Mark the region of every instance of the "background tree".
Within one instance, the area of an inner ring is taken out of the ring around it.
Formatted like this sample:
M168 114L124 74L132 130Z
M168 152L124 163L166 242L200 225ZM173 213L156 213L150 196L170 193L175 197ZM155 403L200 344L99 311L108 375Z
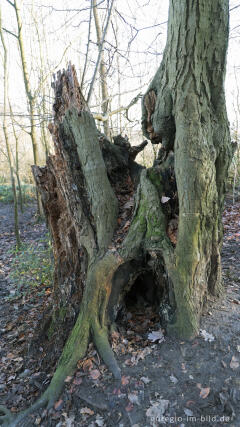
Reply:
M206 0L186 0L179 2L170 0L168 35L162 63L143 99L143 130L153 143L162 143L157 162L147 170L134 161L135 156L145 146L145 142L138 147L131 147L127 139L120 136L112 144L99 133L80 90L75 70L71 65L56 77L55 84L54 123L50 127L55 146L55 155L49 157L45 168L33 167L33 172L42 196L44 208L52 234L55 260L54 307L46 327L50 336L57 332L68 330L69 320L76 321L62 352L56 371L48 388L33 406L10 422L15 426L33 410L45 405L51 407L61 392L65 378L73 373L77 362L85 353L91 336L101 357L118 380L121 374L109 342L109 332L124 301L125 295L140 275L151 274L153 298L169 332L185 339L194 337L198 332L200 316L208 295L220 295L222 290L220 256L222 237L221 218L228 167L232 156L232 151L225 105L224 83L228 34L228 0L220 0L210 3ZM164 301L165 310L161 309Z
M108 97L107 76L107 71L105 62L104 57L104 43L111 15L113 5L114 1L111 2L107 16L104 32L102 32L100 21L98 13L96 0L93 0L92 5L96 32L97 38L97 43L99 51L99 57L97 61L96 66L94 73L94 76L98 68L99 63L99 69L100 81L102 96L102 110L104 115L107 115L109 101ZM104 132L106 137L110 138L109 122L107 118L104 122ZM88 102L90 102L92 89L94 82L95 77L93 76L88 96Z
M19 170L19 136L17 133L11 105L10 101L8 100L9 107L12 125L13 134L15 139L15 172L17 180L18 186L18 199L21 211L22 213L23 211L23 200L21 182Z
M9 166L11 181L12 190L14 203L14 217L16 244L17 249L19 249L21 245L20 235L19 231L18 210L17 194L16 189L14 171L13 159L10 146L8 129L7 118L8 91L8 59L7 50L3 34L2 26L1 11L0 7L0 36L3 49L4 81L4 106L3 110L4 114L3 121L3 131L5 140L7 155Z
M20 54L22 71L26 95L27 97L29 109L30 127L30 135L32 143L33 156L34 164L36 165L40 164L38 142L36 126L37 128L37 117L36 94L32 89L30 80L29 73L27 66L27 61L24 42L23 37L23 26L20 11L19 4L17 0L11 1L7 0L9 4L13 7L15 12L17 24L17 34L13 36L17 38ZM38 212L41 216L43 214L42 209L40 196L38 192L37 193Z

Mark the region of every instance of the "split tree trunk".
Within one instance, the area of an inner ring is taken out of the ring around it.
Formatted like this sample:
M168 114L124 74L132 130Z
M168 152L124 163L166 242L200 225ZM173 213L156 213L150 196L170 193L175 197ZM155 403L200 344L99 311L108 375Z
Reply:
M125 138L117 137L113 145L98 131L81 93L73 66L59 74L55 83L54 123L50 128L55 143L55 155L49 157L45 168L33 167L33 172L41 194L48 223L52 234L55 260L54 304L49 334L53 334L59 324L63 330L68 318L72 323L77 319L64 348L50 386L33 406L18 416L15 425L34 409L46 405L51 406L61 393L65 378L73 373L78 360L84 356L91 336L102 358L117 379L121 375L108 340L108 334L126 290L143 271L152 271L160 295L167 300L170 309L168 330L182 338L190 338L197 334L203 305L209 294L217 295L221 293L221 277L220 254L222 239L221 218L227 169L231 159L231 150L223 87L228 33L228 0L217 0L211 3L207 0L185 0L178 2L170 1L168 39L162 63L143 100L143 129L153 142L162 142L157 163L147 170L134 163L134 156L144 147L145 143L133 149Z

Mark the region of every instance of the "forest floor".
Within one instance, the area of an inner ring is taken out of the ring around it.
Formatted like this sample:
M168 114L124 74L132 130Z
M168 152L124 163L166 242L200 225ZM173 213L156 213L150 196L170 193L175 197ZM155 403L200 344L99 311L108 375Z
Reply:
M28 425L67 427L84 426L133 426L137 427L169 425L182 427L213 426L226 425L234 427L240 427L240 231L240 203L227 203L224 215L225 236L222 254L224 283L226 292L221 300L209 302L201 321L201 334L190 342L180 341L164 335L157 315L149 305L136 306L128 316L128 322L119 326L119 332L113 335L113 347L122 370L122 382L116 382L101 361L91 343L86 358L79 362L75 375L66 379L66 386L59 400L51 410L44 410L29 417ZM20 226L25 256L14 251L14 242L13 211L12 206L0 203L0 367L0 403L5 405L14 413L29 406L42 392L50 381L54 366L43 369L45 353L40 341L36 357L32 357L29 348L34 329L41 319L44 307L50 303L51 295L51 265L49 258L47 231L44 224L36 222L35 206L31 203L20 216Z

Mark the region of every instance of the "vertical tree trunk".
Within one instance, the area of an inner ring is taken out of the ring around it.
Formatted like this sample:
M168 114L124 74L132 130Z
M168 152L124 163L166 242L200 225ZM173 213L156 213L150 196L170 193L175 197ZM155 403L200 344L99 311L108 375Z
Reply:
M41 91L41 103L37 105L37 110L39 118L40 124L41 134L41 138L44 148L45 154L46 160L49 154L49 144L47 132L47 120L46 91L46 76L44 79L44 71L46 67L46 64L44 64L44 59L42 46L42 42L38 26L38 22L34 15L33 20L34 22L37 35L39 51L40 63L39 78L40 82L39 84L39 88Z
M179 214L178 237L175 252L175 260L168 273L173 284L177 308L174 327L180 335L192 336L197 332L202 308L209 292L215 295L220 294L222 289L220 255L222 240L222 224L221 219L227 173L232 153L225 103L224 83L228 34L228 0L217 0L213 2L188 0L177 2L170 0L168 36L162 63L149 88L143 102L143 125L145 133L155 142L163 143L159 154L159 163L163 163L171 150L174 152L179 205Z
M83 89L85 81L85 77L88 64L88 60L90 44L91 30L92 19L93 5L93 0L91 0L89 14L88 33L88 39L87 44L85 57L83 70L82 72L80 88L82 92L83 90Z
M7 50L4 39L3 34L2 28L1 13L1 8L0 11L0 36L3 48L4 54L4 59L3 57L4 65L4 102L3 115L4 113L3 120L3 130L5 141L9 166L11 181L12 190L14 203L14 225L15 229L16 245L17 249L19 249L21 245L20 235L19 230L18 213L18 209L16 189L15 182L13 166L13 162L11 150L9 140L7 125L7 111L8 89L8 65Z
M23 212L23 200L21 183L19 171L19 138L16 132L16 128L15 127L13 114L12 109L10 102L8 100L10 112L12 124L13 133L15 140L15 172L17 180L18 188L18 199L20 206L21 212Z
M18 32L18 36L17 36L20 53L22 69L26 95L28 100L30 119L30 133L32 144L33 153L34 165L39 165L39 158L38 141L36 129L37 123L37 117L36 100L31 89L29 76L26 57L24 44L22 32L22 23L18 4L18 0L14 0L14 3L12 3L16 16ZM38 208L38 212L41 217L43 214L41 202L41 198L38 189L36 192Z
M108 111L109 98L107 84L107 71L105 63L103 47L102 47L101 43L103 35L102 32L97 8L97 4L96 0L93 0L93 12L94 18L97 37L97 41L99 50L101 50L101 55L99 72L101 89L102 95L102 111L104 115L107 115ZM103 122L104 130L104 134L105 134L107 138L111 138L109 124L109 120L107 120Z

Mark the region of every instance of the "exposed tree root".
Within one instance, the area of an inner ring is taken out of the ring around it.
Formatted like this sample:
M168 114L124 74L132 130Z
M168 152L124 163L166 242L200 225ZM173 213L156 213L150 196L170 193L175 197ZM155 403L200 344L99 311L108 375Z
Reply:
M105 329L99 330L99 328L95 326L94 325L93 334L93 339L97 349L100 355L107 366L111 372L112 372L115 379L121 379L121 372L119 367L114 356L114 354L108 340L107 332L108 334L107 328Z
M57 368L49 386L40 398L30 407L15 416L8 409L3 406L0 406L0 412L5 415L0 416L0 423L4 426L18 427L23 426L28 423L27 417L35 411L46 406L49 410L54 404L60 395L63 389L66 377L73 375L78 360L83 358L86 353L90 334L90 326L81 328L83 316L80 315L65 346ZM91 328L93 335L93 340L100 355L112 373L115 379L121 379L121 371L116 361L107 337L108 329L100 329L94 324ZM70 348L72 351L70 356L69 352ZM83 335L83 329L85 329L85 333ZM79 339L81 335L82 340Z
M63 389L66 377L73 375L78 361L84 357L87 351L89 340L91 335L98 351L103 360L113 375L115 379L121 379L121 373L108 340L108 328L106 324L105 314L111 288L111 283L113 275L122 260L110 254L96 263L91 269L88 274L86 294L83 300L80 313L69 337L65 345L56 370L49 386L40 398L34 404L24 411L21 412L15 416L6 408L1 405L0 410L4 415L0 417L0 423L6 426L22 426L29 422L27 417L36 410L44 407L51 408L59 397ZM101 304L97 303L101 300Z
M89 397L87 397L80 392L77 392L77 395L78 397L89 405L97 409L102 410L110 410L110 406L106 403L102 402L97 402L91 398Z

